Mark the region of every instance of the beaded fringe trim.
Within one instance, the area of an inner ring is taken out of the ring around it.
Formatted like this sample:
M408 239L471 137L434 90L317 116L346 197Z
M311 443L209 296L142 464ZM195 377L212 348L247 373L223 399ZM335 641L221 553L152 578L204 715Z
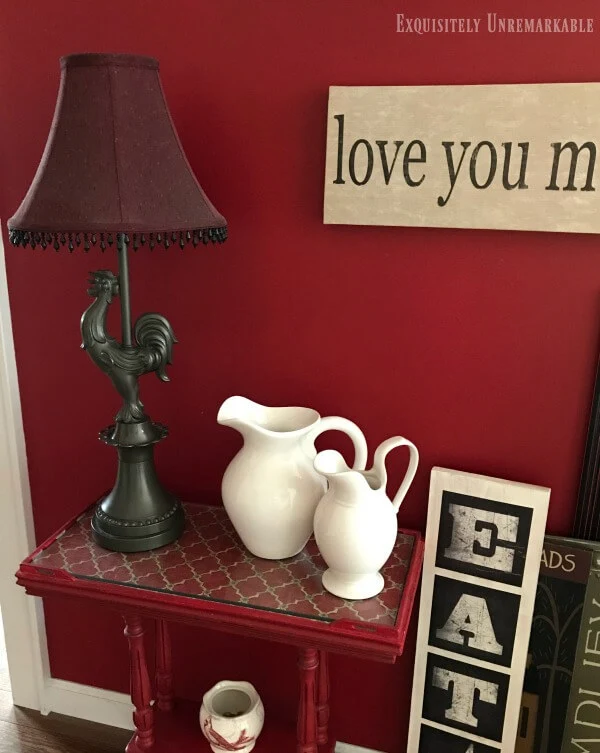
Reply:
M33 232L13 229L8 232L11 243L15 246L29 246L33 249L39 246L44 249L51 245L57 252L61 246L67 246L70 253L76 248L83 246L83 251L88 252L92 246L99 244L100 250L105 251L107 246L112 246L117 240L117 233L51 233ZM136 252L140 246L148 245L151 251L159 244L167 249L173 244L178 244L182 250L190 242L196 247L200 243L206 244L210 242L221 243L227 239L227 227L187 231L183 231L167 233L140 233L124 234L126 243Z

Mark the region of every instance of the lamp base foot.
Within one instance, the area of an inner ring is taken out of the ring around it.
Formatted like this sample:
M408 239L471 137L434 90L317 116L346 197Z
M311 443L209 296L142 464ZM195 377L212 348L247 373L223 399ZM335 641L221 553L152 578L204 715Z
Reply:
M119 461L116 483L111 492L97 505L91 524L93 538L101 547L114 551L127 553L149 551L169 544L180 537L184 528L184 513L180 502L161 485L155 470L153 452L156 443L166 436L166 427L148 420L137 424L126 424L109 427L100 434L101 439L117 448Z
M185 522L183 510L179 502L176 502L176 506L172 513L158 523L135 521L134 525L129 525L129 521L118 520L109 516L102 512L100 502L91 521L92 537L103 548L118 552L128 553L149 551L169 544L178 539L183 532ZM118 533L114 534L115 528L119 528Z

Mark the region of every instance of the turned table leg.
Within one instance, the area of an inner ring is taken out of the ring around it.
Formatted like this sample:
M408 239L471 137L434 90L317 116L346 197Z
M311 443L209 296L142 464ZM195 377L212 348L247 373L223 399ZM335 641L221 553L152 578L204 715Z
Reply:
M297 739L297 753L318 753L317 738L316 693L316 676L319 663L319 657L316 649L301 649L299 657L300 683L300 694L298 714Z
M156 622L156 699L159 710L164 711L171 711L173 707L171 644L168 625L165 620L159 619Z
M144 631L139 617L132 615L128 615L124 617L126 626L124 632L129 642L130 662L130 679L131 697L135 708L133 718L136 731L135 745L142 750L150 749L154 743L153 709L151 705L152 695L144 645Z
M319 651L318 659L319 663L318 668L317 699L317 741L319 745L326 745L328 741L329 703L329 659L327 651Z

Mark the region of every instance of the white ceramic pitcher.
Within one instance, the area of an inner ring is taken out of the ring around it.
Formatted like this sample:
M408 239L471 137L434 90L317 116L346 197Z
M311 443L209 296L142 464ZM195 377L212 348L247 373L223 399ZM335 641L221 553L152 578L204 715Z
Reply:
M268 559L281 559L294 556L303 549L312 533L315 509L326 488L325 479L315 471L313 464L316 453L314 442L318 435L328 430L338 430L346 433L353 441L355 453L354 468L364 469L367 458L367 448L364 436L357 425L347 419L336 416L321 417L315 410L301 407L267 407L240 396L232 396L223 403L218 413L218 423L237 429L243 435L244 445L230 463L222 479L222 500L232 523L244 544L253 555Z
M329 488L318 505L314 519L315 538L320 551L329 568L322 576L323 586L333 594L348 599L363 599L373 597L383 589L384 579L379 571L391 555L397 535L397 512L415 476L419 457L417 448L407 439L397 436L384 441L375 451L373 468L362 472L350 469L338 451L328 449L317 454L314 463L315 469L329 481ZM410 454L408 470L392 502L386 494L387 475L385 461L387 455L393 448L406 445Z

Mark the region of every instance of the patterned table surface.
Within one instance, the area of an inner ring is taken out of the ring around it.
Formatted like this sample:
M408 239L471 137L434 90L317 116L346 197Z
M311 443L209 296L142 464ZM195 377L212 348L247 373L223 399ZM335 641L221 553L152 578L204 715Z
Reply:
M302 553L293 558L277 561L260 559L250 554L239 540L223 507L184 503L186 518L186 530L177 542L150 552L131 554L110 552L98 546L92 539L90 525L93 508L88 510L31 560L31 565L50 571L62 572L74 577L140 588L194 598L264 610L328 622L344 619L386 626L395 625L416 538L408 533L399 532L393 553L382 571L385 579L385 588L377 597L359 601L344 600L328 593L322 586L321 575L326 567L312 538Z

